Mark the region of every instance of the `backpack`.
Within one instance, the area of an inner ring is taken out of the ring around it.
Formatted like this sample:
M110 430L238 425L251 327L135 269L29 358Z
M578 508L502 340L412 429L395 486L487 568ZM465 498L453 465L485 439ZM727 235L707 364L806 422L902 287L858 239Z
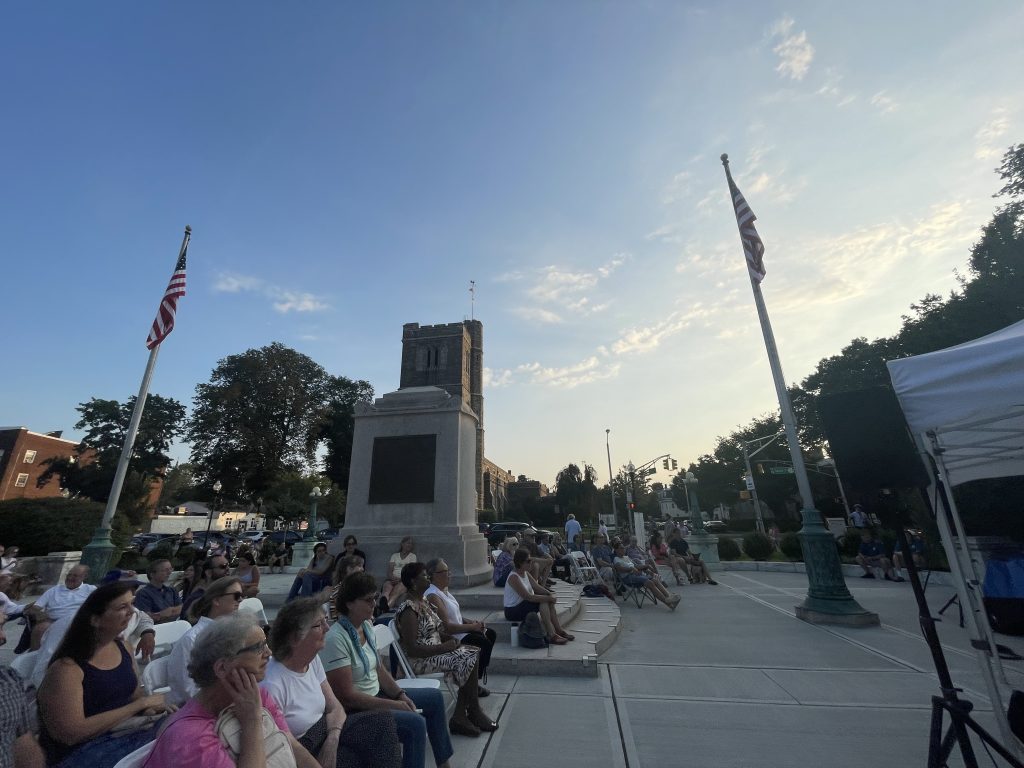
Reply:
M548 643L538 612L532 612L528 614L520 625L518 634L520 647L535 649L547 647Z

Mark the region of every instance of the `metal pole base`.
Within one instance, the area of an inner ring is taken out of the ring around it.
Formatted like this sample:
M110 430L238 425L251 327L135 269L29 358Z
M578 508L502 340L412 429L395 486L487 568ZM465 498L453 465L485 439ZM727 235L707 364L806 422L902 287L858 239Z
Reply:
M293 544L292 557L292 566L303 568L307 567L313 556L314 547L317 542L314 540L304 539Z
M817 510L811 509L802 511L804 524L798 535L801 545L809 584L807 597L803 603L795 608L797 617L810 623L837 624L847 626L880 626L879 615L866 610L855 601L847 587L834 537L825 527Z
M110 537L110 526L101 526L95 530L92 540L83 549L81 564L89 567L89 583L97 583L108 571L116 549Z

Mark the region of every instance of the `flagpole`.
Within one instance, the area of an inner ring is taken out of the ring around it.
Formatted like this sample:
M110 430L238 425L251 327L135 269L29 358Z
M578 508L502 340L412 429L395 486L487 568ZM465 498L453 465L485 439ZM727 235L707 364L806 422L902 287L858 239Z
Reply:
M110 536L112 519L116 511L123 485L127 472L159 351L161 344L155 344L150 352L123 446L106 506L100 525L94 532L92 540L83 549L81 563L90 567L90 581L97 583L108 570L115 548ZM179 259L186 252L192 229L187 225L179 253Z
M866 610L854 600L846 585L834 537L825 526L821 513L815 508L797 432L796 419L785 383L778 351L759 281L748 266L748 273L779 405L787 442L802 504L802 527L798 534L801 544L808 581L808 593L803 604L796 607L796 616L811 623L828 623L858 626L876 626L880 624L878 614ZM727 153L721 158L732 197L736 188L731 175ZM736 218L742 243L744 239L743 224ZM758 276L764 277L763 264ZM754 219L751 213L750 226ZM749 258L745 247L745 258Z

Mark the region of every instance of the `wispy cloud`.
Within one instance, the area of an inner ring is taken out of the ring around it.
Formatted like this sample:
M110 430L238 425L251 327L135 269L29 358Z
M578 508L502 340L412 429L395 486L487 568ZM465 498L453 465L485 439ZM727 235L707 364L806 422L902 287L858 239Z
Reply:
M515 314L525 320L543 324L558 324L563 322L563 318L556 313L540 307L516 307L511 311Z
M324 311L329 308L328 304L315 294L283 288L256 277L231 273L222 273L216 280L213 287L214 291L222 293L254 293L270 300L274 310L282 314L293 312L303 313Z
M619 253L604 263L590 270L577 270L551 265L526 273L520 271L504 273L497 278L503 282L523 282L528 283L524 293L531 304L513 309L514 313L530 321L550 324L564 321L566 315L588 316L606 310L610 303L590 296L591 292L598 290L601 282L606 280L620 267L630 259L629 254Z
M774 46L773 51L778 57L779 61L775 68L782 76L795 80L802 80L806 75L814 58L815 48L808 42L805 30L795 33L793 29L795 23L792 18L784 17L773 24L769 32L770 39L780 41Z
M507 386L513 382L513 374L511 370L505 369L494 370L488 367L484 367L483 372L483 386L486 388L499 388Z
M1001 157L1006 149L999 140L1008 132L1010 125L1010 118L1007 110L1001 106L993 110L991 118L974 134L978 143L975 152L975 158L981 160L988 160Z
M870 104L880 110L884 114L888 114L897 110L899 105L884 90L876 93L870 98Z
M599 357L592 355L577 363L562 367L548 367L536 362L521 365L516 368L516 372L529 379L531 383L566 389L571 389L581 385L617 376L621 368L621 363L602 361Z

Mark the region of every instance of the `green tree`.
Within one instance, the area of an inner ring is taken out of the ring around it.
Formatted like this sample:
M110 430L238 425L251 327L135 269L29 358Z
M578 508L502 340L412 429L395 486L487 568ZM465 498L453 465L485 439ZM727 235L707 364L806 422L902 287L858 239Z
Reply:
M325 473L340 489L348 489L354 430L354 407L357 402L372 400L374 393L372 386L367 382L362 380L354 381L344 377L333 377L329 385L329 402L320 427L319 437L326 442Z
M73 496L82 496L103 503L108 499L136 400L134 396L123 404L117 401L93 398L77 407L81 417L75 425L76 430L85 430L85 436L76 449L75 459L50 459L38 482L41 487L58 477L62 487ZM148 501L153 481L162 476L171 459L168 454L171 442L181 431L186 409L179 401L149 393L141 418L118 505L134 526L140 525L148 512Z
M596 507L597 489L595 484L597 477L596 471L593 466L583 463L582 468L574 463L570 463L556 475L555 495L563 518L571 513L582 521L594 521L596 517Z
M160 510L178 505L186 501L192 500L196 493L196 485L193 465L187 463L179 463L166 472L158 505Z
M344 436L330 432L330 425L344 421L339 414L361 393L372 392L366 382L353 382L331 375L309 357L276 342L270 345L227 357L219 361L208 382L197 385L192 416L188 423L188 438L192 444L192 460L197 476L205 488L220 479L224 497L251 502L267 493L282 473L308 473L316 466L316 448L326 438L337 471L342 461Z

